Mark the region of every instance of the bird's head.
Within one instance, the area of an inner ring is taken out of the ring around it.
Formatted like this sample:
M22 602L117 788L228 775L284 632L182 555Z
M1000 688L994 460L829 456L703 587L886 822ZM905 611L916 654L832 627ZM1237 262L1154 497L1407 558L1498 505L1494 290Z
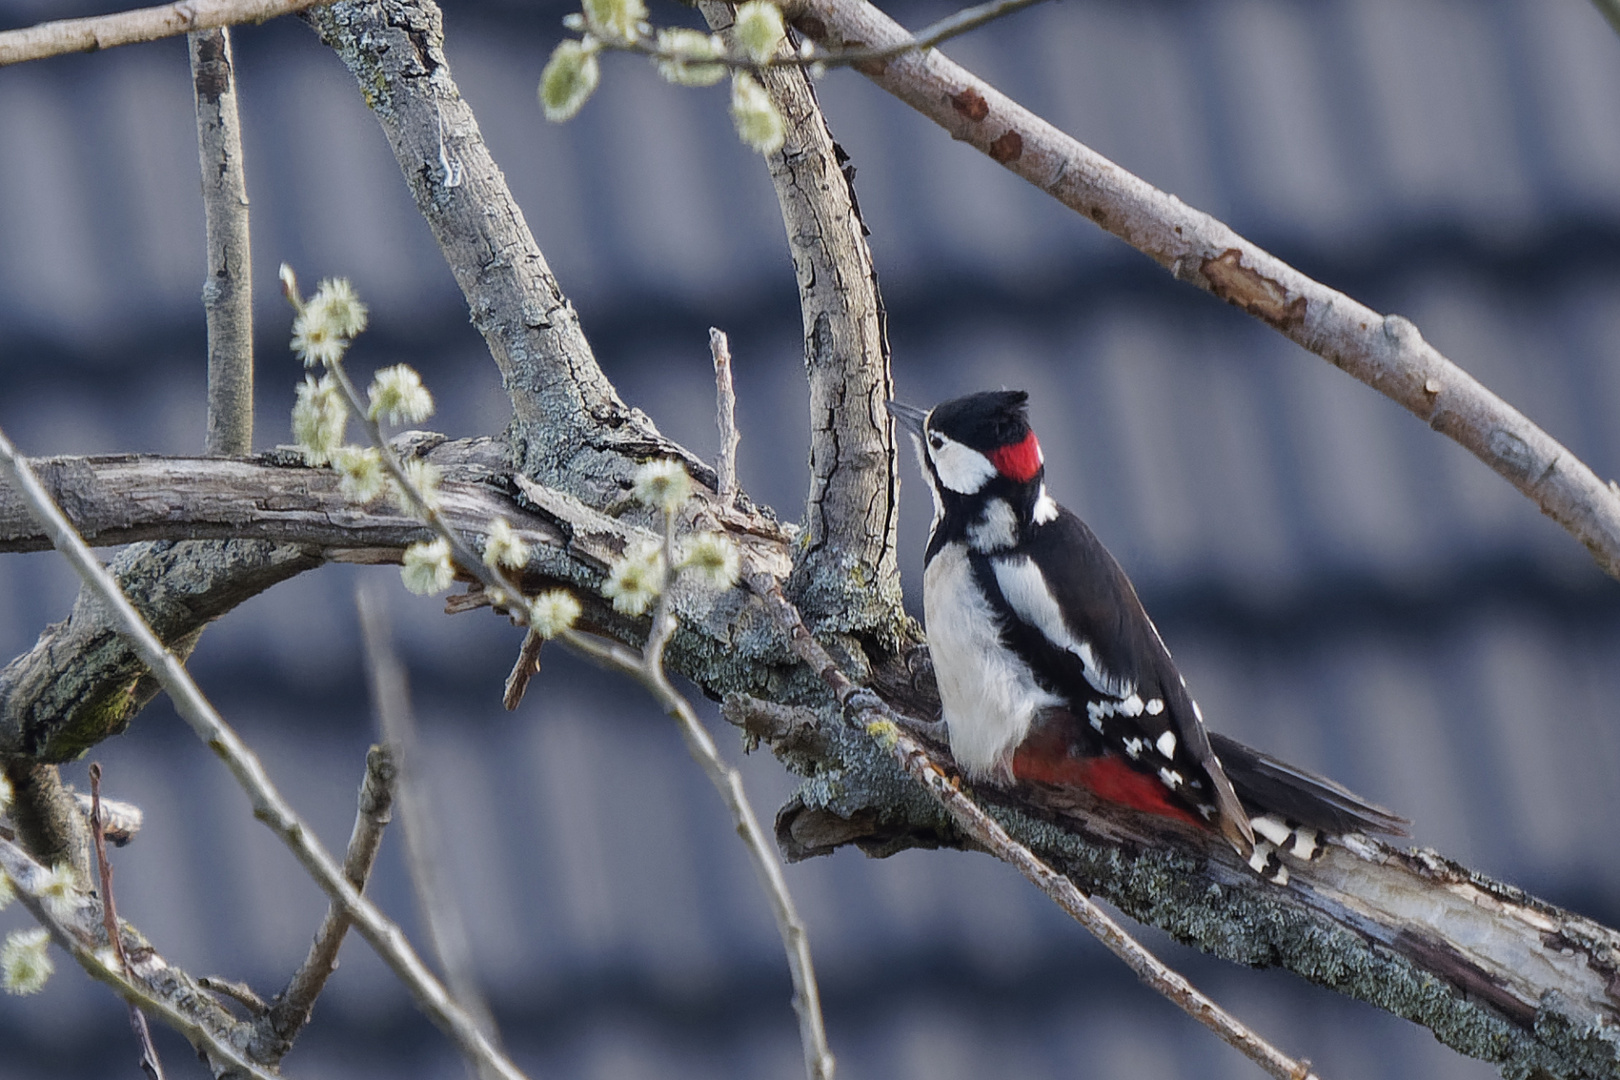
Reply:
M1027 416L1028 395L1023 391L985 391L945 402L928 411L890 400L888 409L915 439L922 467L934 491L936 504L942 512L955 502L988 494L992 490L1037 490L1044 472L1043 455Z

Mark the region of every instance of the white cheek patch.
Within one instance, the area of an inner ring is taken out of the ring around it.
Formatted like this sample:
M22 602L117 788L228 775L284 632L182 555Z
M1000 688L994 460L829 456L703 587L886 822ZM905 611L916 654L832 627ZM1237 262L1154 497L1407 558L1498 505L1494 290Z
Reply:
M932 461L940 482L945 488L960 494L974 494L997 475L997 469L985 455L963 444L933 432L928 432L928 455Z

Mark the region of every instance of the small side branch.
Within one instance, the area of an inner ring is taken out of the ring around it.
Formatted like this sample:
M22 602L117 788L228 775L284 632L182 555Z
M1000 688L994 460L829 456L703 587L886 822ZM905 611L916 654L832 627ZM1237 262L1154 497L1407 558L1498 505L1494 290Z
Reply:
M338 953L352 921L344 909L334 902L328 909L306 957L285 988L266 1009L262 1002L257 1003L258 1018L256 1027L269 1060L278 1060L289 1051L303 1027L309 1022L315 1002L332 973L336 970ZM397 771L393 754L387 745L373 745L367 752L365 773L359 793L357 814L345 854L342 874L357 891L363 891L375 862L385 829L392 817ZM210 986L241 1000L233 986ZM244 1001L252 1009L255 1003Z
M252 288L248 205L230 33L223 27L191 32L188 36L195 101L206 225L207 275L202 293L207 324L208 377L207 453L212 456L242 456L251 453L253 412Z
M716 494L722 505L729 508L733 505L737 489L736 466L737 449L740 439L735 418L736 399L732 375L731 356L727 335L717 328L710 327L709 337L717 385L717 423L720 439L716 465Z
M252 22L257 23L282 15L293 13L332 0L184 0L174 3L113 14L43 23L27 28L0 33L0 66L65 54L96 51L117 46L158 40L190 32Z
M97 866L105 932L116 958L119 972L127 979L133 975L120 933L112 882L112 870L106 849L106 828L104 823L100 793L101 769L99 763L92 762L88 770L91 787L91 802L90 821ZM149 1080L164 1080L164 1074L144 1014L132 1001L129 1005L129 1019L141 1050L140 1065Z
M815 627L872 634L881 640L896 640L903 615L896 553L899 489L895 426L883 403L894 395L885 314L865 227L857 208L851 176L845 170L807 72L792 67L761 70L759 78L785 122L786 140L781 150L766 159L778 200L799 288L810 419L810 482L805 511L806 534L788 590ZM720 0L699 0L699 9L713 29L728 32L733 16L732 6Z

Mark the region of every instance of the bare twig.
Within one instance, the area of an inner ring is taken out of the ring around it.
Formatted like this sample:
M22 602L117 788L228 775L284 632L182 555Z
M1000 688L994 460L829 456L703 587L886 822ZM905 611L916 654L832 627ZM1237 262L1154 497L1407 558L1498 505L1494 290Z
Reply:
M720 442L716 463L716 493L722 505L728 507L733 504L737 488L736 467L737 450L740 439L735 418L736 399L731 368L731 355L727 335L717 328L710 327L709 337L717 385L717 420Z
M492 1011L477 981L465 922L442 874L433 813L427 800L419 768L420 758L406 675L390 641L384 601L374 587L361 586L356 595L374 716L380 735L393 754L400 774L396 798L406 850L408 870L429 943L455 999L474 1019L493 1045L500 1046Z
M735 50L716 56L693 57L678 50L659 47L655 39L643 37L632 40L606 38L601 43L606 47L664 61L712 64L735 70L758 71L785 68L804 68L819 69L880 63L907 53L926 50L1004 17L1046 1L1042 0L991 0L985 3L962 9L927 26L906 41L875 48L856 46L832 49L814 47L808 40L799 50L787 51L762 61ZM1609 0L1594 0L1601 5Z
M458 1006L412 948L399 928L345 880L341 867L273 785L259 760L209 703L179 661L161 643L55 505L5 435L0 430L0 471L25 500L88 588L94 589L115 619L118 629L169 694L177 710L202 740L218 754L249 797L255 816L274 831L328 896L343 906L360 932L413 994L419 1006L452 1037L464 1054L487 1063L499 1077L515 1080L523 1075L489 1043L470 1016Z
M90 824L96 859L105 931L118 963L118 970L126 978L132 978L132 973L119 930L112 881L112 868L106 852L105 828L100 795L101 766L93 761L88 768L91 791ZM135 1003L128 1004L130 1022L141 1050L140 1066L150 1080L164 1080L164 1073L144 1015Z
M198 1009L198 1000L207 1001L207 995L198 993L196 985L136 938L142 949L132 957L131 975L111 952L104 952L98 943L105 932L94 902L65 905L57 897L47 901L45 891L52 874L14 843L0 838L0 871L10 878L23 905L90 976L107 985L133 1005L156 1016L185 1037L206 1057L215 1076L249 1076L259 1080L281 1079L244 1055L233 1042L237 1031L222 1010L211 1016L206 1008ZM133 933L123 924L124 935Z
M740 774L720 756L717 746L684 697L672 688L660 665L648 665L646 655L570 630L560 639L603 666L638 680L677 723L689 751L705 772L728 809L768 897L785 950L794 987L793 1005L798 1018L808 1080L832 1080L836 1065L826 1040L817 983L807 933L783 877L780 855L759 824L743 788Z
M256 1026L267 1038L271 1058L278 1059L289 1051L303 1027L309 1022L316 1000L337 966L337 955L352 921L340 904L330 904L303 963L270 1005L242 996L234 985L213 980L203 984L235 998L260 1015ZM363 892L376 859L386 826L391 821L398 767L394 755L387 745L374 745L368 749L365 772L359 794L357 812L343 863L344 878L358 891Z
M539 672L544 638L531 629L525 635L517 658L504 686L503 705L507 711L514 711L521 702L532 679Z
M94 51L129 44L152 41L195 31L245 23L258 23L282 15L293 13L332 0L184 0L174 3L113 14L43 23L27 28L0 33L0 66L65 54Z
M1308 1063L1289 1058L1189 984L1184 978L1160 962L1073 884L1006 833L1005 829L967 796L923 746L904 732L901 719L874 693L853 683L810 633L799 614L769 575L750 576L748 583L792 640L794 652L832 689L850 717L884 747L903 770L924 786L969 836L996 857L1012 865L1121 959L1145 982L1280 1080L1307 1080L1313 1076Z
M684 741L724 800L766 889L784 944L795 990L794 1001L809 1080L832 1080L835 1062L828 1048L807 934L788 891L778 855L757 820L743 790L740 774L723 761L713 741L686 701L668 682L662 664L664 650L678 623L670 595L675 562L675 511L664 509L663 551L666 576L646 644L639 654L613 642L591 638L575 630L564 630L559 639L605 666L636 678L680 725ZM504 568L488 565L425 499L402 468L341 362L327 365L345 394L353 415L360 420L399 490L406 493L421 517L448 545L458 567L481 582L491 597L521 598L522 588ZM506 603L511 618L527 627L530 612L524 603Z
M257 993L244 983L215 976L202 976L197 979L198 985L214 994L228 998L242 1005L255 1017L263 1016L271 1007Z
M1611 489L1571 452L1423 340L1413 323L1397 315L1383 315L1312 279L1245 239L1220 221L1155 188L1051 125L936 51L900 54L886 63L861 65L861 73L975 148L1167 267L1176 277L1210 291L1376 389L1471 451L1584 544L1607 573L1620 578L1620 490ZM866 0L807 0L807 13L794 24L833 45L850 40L881 48L903 44L910 35Z
M188 39L195 100L206 229L207 267L203 298L207 324L208 380L207 453L212 456L245 455L251 452L253 415L252 290L248 205L230 33L225 27L190 32Z

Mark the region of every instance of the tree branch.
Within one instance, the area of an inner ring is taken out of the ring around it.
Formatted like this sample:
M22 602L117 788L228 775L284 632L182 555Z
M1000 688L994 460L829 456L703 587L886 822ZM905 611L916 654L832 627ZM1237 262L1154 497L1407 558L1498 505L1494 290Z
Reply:
M883 404L894 395L884 309L852 182L852 172L846 173L806 70L774 67L757 74L784 120L788 136L781 150L766 157L781 211L799 288L810 411L810 483L804 519L806 534L788 591L817 630L872 633L890 648L902 637L904 624L897 558L899 476L895 424ZM698 7L711 27L729 33L734 9L722 0L700 0Z
M16 845L0 837L0 870L13 881L21 903L88 974L111 987L125 1000L158 1017L181 1034L202 1054L214 1076L236 1079L244 1075L260 1080L280 1080L237 1048L245 1044L250 1032L247 1026L235 1020L185 972L168 964L128 922L119 921L121 946L129 961L129 975L124 975L110 949L103 953L99 947L107 940L99 902L78 893L70 903L44 895L49 872Z
M188 40L195 97L208 261L203 297L207 323L208 383L207 453L212 456L245 455L252 451L253 401L252 286L248 207L230 34L222 27L190 33Z
M568 302L484 142L473 112L457 88L444 54L441 14L431 0L348 0L312 11L305 17L350 69L394 152L408 186L466 298L473 322L485 339L515 408L509 434L516 468L542 483L573 492L594 505L610 505L627 491L634 462L658 455L679 458L697 478L713 486L714 471L686 450L666 440L643 413L624 404L595 361L572 305ZM459 177L448 177L440 160L460 163Z
M1223 223L1158 190L1065 134L934 50L856 66L869 79L983 153L1154 259L1177 277L1230 302L1379 391L1472 452L1579 540L1609 575L1620 578L1620 486L1605 483L1563 446L1427 343L1412 323L1398 315L1383 315L1315 281L1241 237ZM806 11L794 25L824 45L886 48L907 43L907 31L864 0L806 0Z
M183 0L175 3L100 16L49 22L18 30L0 32L0 66L76 52L89 52L129 44L152 41L191 32L251 22L256 23L302 10L330 0Z
M337 956L352 921L340 904L330 904L303 963L280 993L255 1020L254 1048L257 1059L278 1062L291 1048L301 1030L309 1022L316 1001L337 966ZM358 891L363 892L375 862L386 826L391 822L398 770L392 751L385 745L373 745L368 750L356 817L346 851L343 866L344 878Z
M0 471L25 500L84 583L109 610L118 632L151 670L193 731L220 757L249 798L254 814L278 836L321 888L346 911L362 935L411 992L421 1009L451 1037L464 1054L507 1080L520 1080L522 1074L492 1047L467 1014L453 1000L412 949L402 932L344 878L342 870L312 831L274 787L258 759L206 700L178 659L168 650L117 586L117 582L93 555L0 431Z

